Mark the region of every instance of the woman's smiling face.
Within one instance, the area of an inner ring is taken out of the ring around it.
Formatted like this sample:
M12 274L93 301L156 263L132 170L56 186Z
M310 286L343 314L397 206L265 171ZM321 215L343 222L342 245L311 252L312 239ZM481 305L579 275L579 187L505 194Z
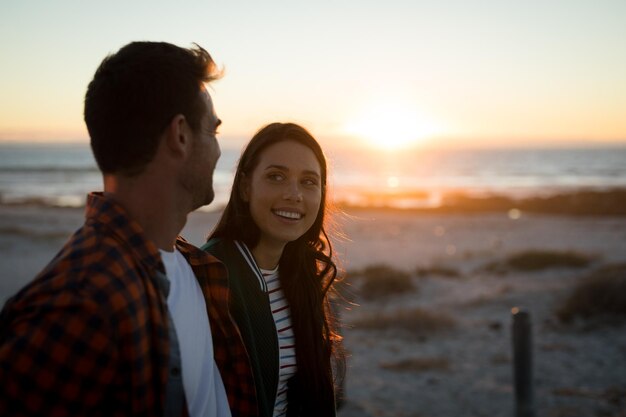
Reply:
M299 143L287 140L273 144L262 151L257 165L250 176L243 178L242 191L244 201L248 202L251 215L260 232L259 245L283 248L286 244L299 238L313 225L320 208L322 193L321 167L312 150Z

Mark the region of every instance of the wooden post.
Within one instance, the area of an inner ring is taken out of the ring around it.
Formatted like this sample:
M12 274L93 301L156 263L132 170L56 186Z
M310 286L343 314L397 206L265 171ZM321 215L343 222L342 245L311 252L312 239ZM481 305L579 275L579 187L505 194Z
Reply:
M529 313L516 307L511 310L513 319L512 328L513 356L514 356L513 363L515 394L515 417L535 417L533 387L532 341L531 332L531 321Z

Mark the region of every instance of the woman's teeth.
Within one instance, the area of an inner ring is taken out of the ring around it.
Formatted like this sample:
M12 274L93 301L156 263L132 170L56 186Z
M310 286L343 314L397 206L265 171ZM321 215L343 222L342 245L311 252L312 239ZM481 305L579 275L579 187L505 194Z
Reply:
M278 216L290 219L298 220L302 218L302 214L298 212L286 211L280 210L276 210L275 209L274 214L278 215Z

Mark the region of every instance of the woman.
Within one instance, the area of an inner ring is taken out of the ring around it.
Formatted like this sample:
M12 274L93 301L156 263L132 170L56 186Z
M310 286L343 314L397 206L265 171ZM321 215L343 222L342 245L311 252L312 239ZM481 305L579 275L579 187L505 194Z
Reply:
M325 228L327 166L324 155L318 143L304 128L294 124L273 123L263 128L253 137L240 158L229 201L219 222L203 248L224 262L229 272L232 314L239 327L251 361L261 416L335 416L334 381L330 358L339 375L343 370L343 362L339 350L339 338L336 334L328 303L328 291L336 277L336 267L332 257L332 249Z

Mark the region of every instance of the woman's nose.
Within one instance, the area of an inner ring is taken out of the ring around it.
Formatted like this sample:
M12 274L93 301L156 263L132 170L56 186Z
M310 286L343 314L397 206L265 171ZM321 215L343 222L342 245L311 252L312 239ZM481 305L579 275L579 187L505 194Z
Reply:
M299 183L296 181L290 181L285 192L285 199L298 202L302 201L303 197L303 196Z

